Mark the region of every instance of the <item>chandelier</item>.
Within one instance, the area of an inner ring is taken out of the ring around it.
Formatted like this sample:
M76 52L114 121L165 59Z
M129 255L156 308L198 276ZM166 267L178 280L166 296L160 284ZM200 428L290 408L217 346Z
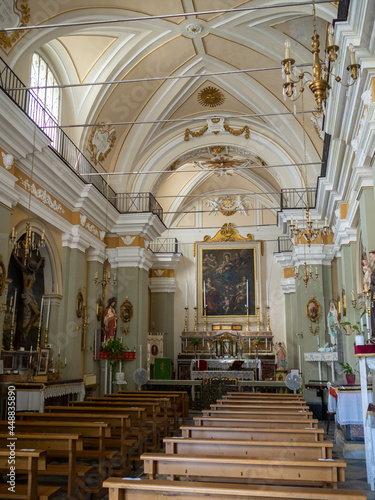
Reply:
M11 242L13 246L13 250L18 256L20 250L24 249L24 260L31 256L34 251L37 254L39 254L39 250L44 247L45 243L44 230L42 232L41 238L38 243L35 238L35 233L31 229L31 225L28 220L26 223L26 231L25 238L17 241L17 234L13 226L11 234L9 238L10 244Z
M313 279L317 280L319 277L317 266L315 269L315 276L313 276L312 270L312 266L308 267L305 260L304 265L304 272L302 276L299 275L298 265L293 268L293 272L295 280L299 280L301 279L305 282L305 286L307 289L308 280Z
M322 237L330 232L327 220L327 217L325 217L325 223L322 229L319 229L318 224L318 220L315 221L315 228L313 228L313 223L311 219L311 215L308 206L306 209L306 228L298 229L298 221L294 224L293 220L293 216L291 216L291 221L290 228L292 237L294 236L298 238L305 238L309 248L313 240L315 240L318 236Z
M103 273L101 281L98 276L98 272L96 270L94 277L94 282L95 286L100 285L104 288L108 285L113 285L114 287L117 283L116 271L114 274L113 278L111 278L111 274L110 269L106 271L103 266Z
M306 71L299 73L295 66L295 60L290 57L290 45L287 40L285 44L285 58L281 61L282 67L282 77L287 80L283 84L283 91L284 99L289 98L295 101L304 90L305 85L308 85L314 95L316 104L316 108L319 113L324 110L329 91L331 89L330 80L331 74L335 81L346 87L350 87L354 84L358 77L360 65L356 63L353 45L349 45L350 55L350 63L347 69L349 76L349 82L347 85L342 82L341 78L332 72L339 48L333 41L333 29L331 24L328 29L327 46L325 50L325 61L321 61L319 56L320 52L320 45L319 36L316 31L315 4L313 0L313 24L314 30L312 38L313 69L312 73ZM299 94L297 96L297 84L300 83ZM292 76L296 77L296 81L292 79ZM308 79L304 82L302 82L305 77Z

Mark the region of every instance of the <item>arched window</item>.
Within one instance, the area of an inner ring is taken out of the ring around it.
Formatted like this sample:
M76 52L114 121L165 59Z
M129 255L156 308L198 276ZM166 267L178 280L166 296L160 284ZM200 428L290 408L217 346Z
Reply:
M55 146L57 132L56 128L47 128L53 125L57 125L59 120L60 106L60 89L56 88L39 88L31 91L29 107L29 115L46 134L52 141L52 145ZM48 64L38 53L34 53L32 57L30 87L48 87L58 85L58 82L51 68Z

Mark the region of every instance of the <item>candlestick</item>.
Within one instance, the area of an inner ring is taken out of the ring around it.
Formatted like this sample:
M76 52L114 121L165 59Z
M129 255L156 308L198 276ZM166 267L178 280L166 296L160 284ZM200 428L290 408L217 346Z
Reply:
M271 307L267 306L267 331L268 331L272 330L270 328L270 308Z
M246 281L246 306L247 310L248 310L249 302L249 294L248 279ZM248 313L247 311L247 316L248 314Z
M195 302L194 306L196 309L197 305L197 287L195 283Z
M205 309L206 306L206 291L205 280L203 283L203 305Z
M41 324L39 324L37 338L37 351L40 347L40 343L41 333Z
M256 307L257 313L257 330L259 333L260 329L260 307L258 306Z
M269 304L269 294L268 285L268 281L266 281L266 305L268 308Z
M205 305L204 310L204 331L207 331L207 309Z
M257 293L256 301L256 305L258 306L260 302L259 291L259 284L257 279L256 284L256 295Z
M246 312L247 316L246 327L246 331L249 331L250 330L249 321L249 307L247 303L246 305Z
M187 332L188 330L188 307L185 307L185 322L184 331Z
M41 304L40 312L39 323L39 329L41 329L42 319L43 313L44 297L42 297Z
M11 327L10 342L10 346L9 350L12 351L14 350L13 343L14 330L14 326L15 326L13 322L11 325Z
M46 327L45 330L45 336L44 343L45 347L47 347L48 341L48 327Z
M198 329L197 313L198 309L196 305L194 308L194 331L197 331Z

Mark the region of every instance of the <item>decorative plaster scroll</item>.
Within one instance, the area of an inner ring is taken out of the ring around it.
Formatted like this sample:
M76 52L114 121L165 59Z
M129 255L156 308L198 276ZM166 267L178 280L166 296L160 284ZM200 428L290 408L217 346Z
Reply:
M11 154L7 154L3 152L2 153L3 163L6 169L6 170L10 170L14 163L14 158Z
M242 128L238 129L234 129L225 123L223 118L215 117L207 120L207 124L199 130L195 132L188 129L185 130L184 140L189 141L190 137L200 137L204 135L207 131L211 132L215 135L224 132L224 130L233 135L238 136L243 134L246 139L250 139L250 130L247 125Z
M4 28L11 28L17 26L26 26L30 18L30 10L27 0L2 0L0 3L0 25ZM8 32L0 33L0 47L8 54L20 37L22 32L18 30Z
M222 227L216 234L216 235L211 238L208 235L203 238L203 242L221 242L226 241L224 242L233 241L253 241L253 235L249 233L246 237L242 237L232 223L225 223Z
M362 93L361 98L364 104L363 112L359 124L357 133L355 137L351 142L351 145L355 153L358 151L361 138L364 128L368 115L369 106L372 102L372 90L371 88Z
M41 188L37 188L33 182L31 185L28 179L22 179L22 177L19 177L20 182L24 187L26 191L31 192L32 195L41 201L46 205L59 214L64 214L65 212L61 204L57 203L57 201L53 199L47 192L47 191Z
M116 132L115 128L110 126L103 123L102 125L93 128L90 134L87 148L90 153L90 158L96 166L99 162L106 160L105 159L108 155L113 147L116 140Z
M215 215L222 214L225 216L231 216L237 213L241 215L247 215L247 210L253 207L251 202L247 200L245 196L238 195L236 196L221 196L209 198L205 204L206 207L210 209L209 215L213 214Z
M159 269L158 269L153 272L159 277L161 277L164 273L165 270Z
M87 218L85 215L80 214L80 222L83 227L85 226Z
M121 237L122 240L124 244L128 246L132 244L135 239L135 236L132 236L128 235L124 237Z
M97 227L93 224L92 224L87 220L87 216L83 214L80 214L80 222L82 227L87 230L102 241L103 240L105 235L105 231L99 231Z

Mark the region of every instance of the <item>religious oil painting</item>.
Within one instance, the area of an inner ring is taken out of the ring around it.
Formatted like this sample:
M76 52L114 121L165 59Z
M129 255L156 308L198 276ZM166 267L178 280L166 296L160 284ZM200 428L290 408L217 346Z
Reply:
M248 304L250 316L254 316L256 312L256 248L248 245L241 247L237 242L236 246L204 246L199 249L199 254L200 281L199 285L200 295L200 307L203 315L205 305L207 316L215 317L246 316Z

